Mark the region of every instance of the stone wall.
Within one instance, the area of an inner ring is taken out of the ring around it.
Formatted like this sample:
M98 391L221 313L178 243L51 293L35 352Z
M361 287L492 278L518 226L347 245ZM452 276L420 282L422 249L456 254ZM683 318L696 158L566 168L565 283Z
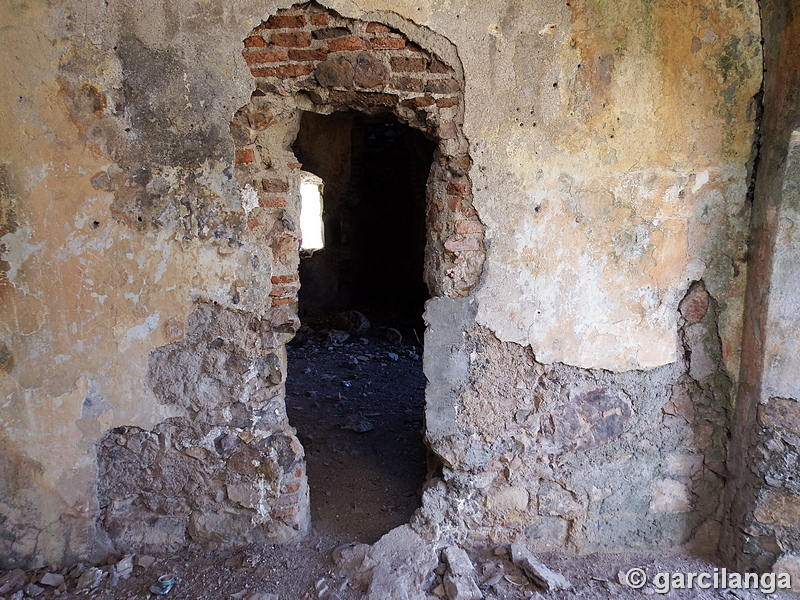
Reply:
M503 341L475 322L475 308L435 299L428 304L425 366L428 377L427 438L444 463L440 477L430 482L416 525L446 539L469 543L470 537L502 544L521 540L543 552L566 548L578 552L636 549L686 550L703 553L714 553L722 526L722 493L727 476L726 457L730 431L731 381L724 369L718 323L720 308L701 281L693 284L678 307L679 361L645 372L616 373L540 362L529 348ZM436 327L447 320L441 311L462 317L451 326L470 332L461 338Z
M297 327L299 163L292 150L303 111L326 114L336 111L390 112L437 143L427 187L426 283L431 294L426 316L427 438L443 464L414 523L435 535L495 540L526 537L541 546L580 550L679 549L714 540L719 528L731 405L738 386L751 184L762 70L759 10L755 0L722 9L712 2L645 3L592 0L487 3L364 0L292 6L291 2L144 0L134 2L68 0L54 5L5 3L1 102L10 119L0 142L0 395L3 399L0 552L4 564L36 565L98 558L121 548L284 539L306 530L308 509L300 448L283 409L284 345ZM792 391L773 394L780 409L791 409ZM136 526L143 518L160 524L151 533ZM754 423L755 401L737 423Z

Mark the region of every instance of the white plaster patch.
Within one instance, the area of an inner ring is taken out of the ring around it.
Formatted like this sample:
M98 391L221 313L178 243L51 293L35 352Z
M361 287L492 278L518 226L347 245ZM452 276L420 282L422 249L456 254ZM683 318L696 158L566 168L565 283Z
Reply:
M162 278L167 268L167 262L169 258L170 254L170 249L168 245L162 244L161 246L162 258L158 265L157 265L154 277L157 284Z
M255 189L249 184L248 184L239 192L242 208L248 215L253 209L258 207L259 205L258 195Z
M9 268L7 272L8 279L13 282L17 277L20 269L25 261L35 252L41 249L46 243L31 244L27 241L31 238L31 230L27 227L21 227L15 231L0 237L0 246L5 246L5 251L0 256L5 261L9 263Z
M126 333L124 339L124 347L128 348L133 341L147 338L156 328L160 319L159 313L154 313L149 315L144 322L129 329Z
M690 512L692 509L692 495L687 485L679 481L671 479L658 479L653 482L653 497L650 504L649 512L654 513L677 513Z
M38 165L34 167L27 168L25 172L28 188L29 189L36 187L44 181L47 177L49 172L53 167L52 163L45 163L47 164Z
M701 172L696 175L695 182L692 188L692 193L697 193L709 180L709 172L706 170Z

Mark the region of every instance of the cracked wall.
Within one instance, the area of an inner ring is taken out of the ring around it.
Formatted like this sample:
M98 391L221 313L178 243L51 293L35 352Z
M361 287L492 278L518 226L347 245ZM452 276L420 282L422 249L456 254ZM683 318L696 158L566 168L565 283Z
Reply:
M442 477L429 488L419 520L445 535L463 535L467 524L481 540L546 535L574 550L679 547L716 535L730 395L736 391L747 257L748 193L761 74L759 15L755 1L724 8L709 2L658 4L596 0L493 3L362 0L293 9L290 2L156 0L135 2L68 0L54 5L4 4L3 107L12 118L0 144L0 290L3 489L0 553L5 565L67 562L160 542L179 545L187 533L208 544L286 537L305 528L303 478L295 468L303 459L281 407L285 359L280 348L297 324L277 309L292 309L297 290L297 163L291 151L301 111L388 110L438 141L428 185L427 281L430 291L426 351L428 440L444 463ZM145 513L164 524L155 540L133 525ZM256 471L236 467L241 452L260 464ZM125 472L144 473L133 488ZM297 515L281 515L284 494L284 499ZM228 508L242 520L225 522Z

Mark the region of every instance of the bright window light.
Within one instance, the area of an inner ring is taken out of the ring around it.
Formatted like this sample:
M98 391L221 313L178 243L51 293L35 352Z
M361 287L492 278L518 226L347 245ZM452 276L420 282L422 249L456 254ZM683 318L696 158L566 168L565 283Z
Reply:
M321 179L313 175L304 173L300 186L301 204L300 224L302 239L301 248L310 250L324 248L323 238L322 203L322 190L323 184Z

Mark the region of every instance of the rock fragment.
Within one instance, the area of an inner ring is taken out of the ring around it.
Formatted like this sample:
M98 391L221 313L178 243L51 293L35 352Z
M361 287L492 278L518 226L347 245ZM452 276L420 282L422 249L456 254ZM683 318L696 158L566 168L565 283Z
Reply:
M34 598L40 595L47 590L44 588L39 586L33 583L29 583L24 589L27 596L31 598Z
M553 571L535 558L528 548L518 543L512 543L510 549L513 562L522 569L530 581L539 587L546 591L564 590L571 587L570 582L562 575Z
M21 569L14 569L0 577L0 594L4 594L8 592L17 590L23 587L27 581L27 574Z
M155 562L155 558L151 556L145 555L141 555L136 557L136 565L146 569L152 566Z
M40 578L39 582L43 585L50 587L57 587L63 584L65 580L64 576L60 574L56 573L46 572Z
M76 586L76 590L91 590L97 588L100 584L104 575L103 571L95 567L91 567L82 573L78 579Z
M128 555L121 559L114 567L114 576L120 578L126 579L129 578L133 571L134 563L134 555Z

